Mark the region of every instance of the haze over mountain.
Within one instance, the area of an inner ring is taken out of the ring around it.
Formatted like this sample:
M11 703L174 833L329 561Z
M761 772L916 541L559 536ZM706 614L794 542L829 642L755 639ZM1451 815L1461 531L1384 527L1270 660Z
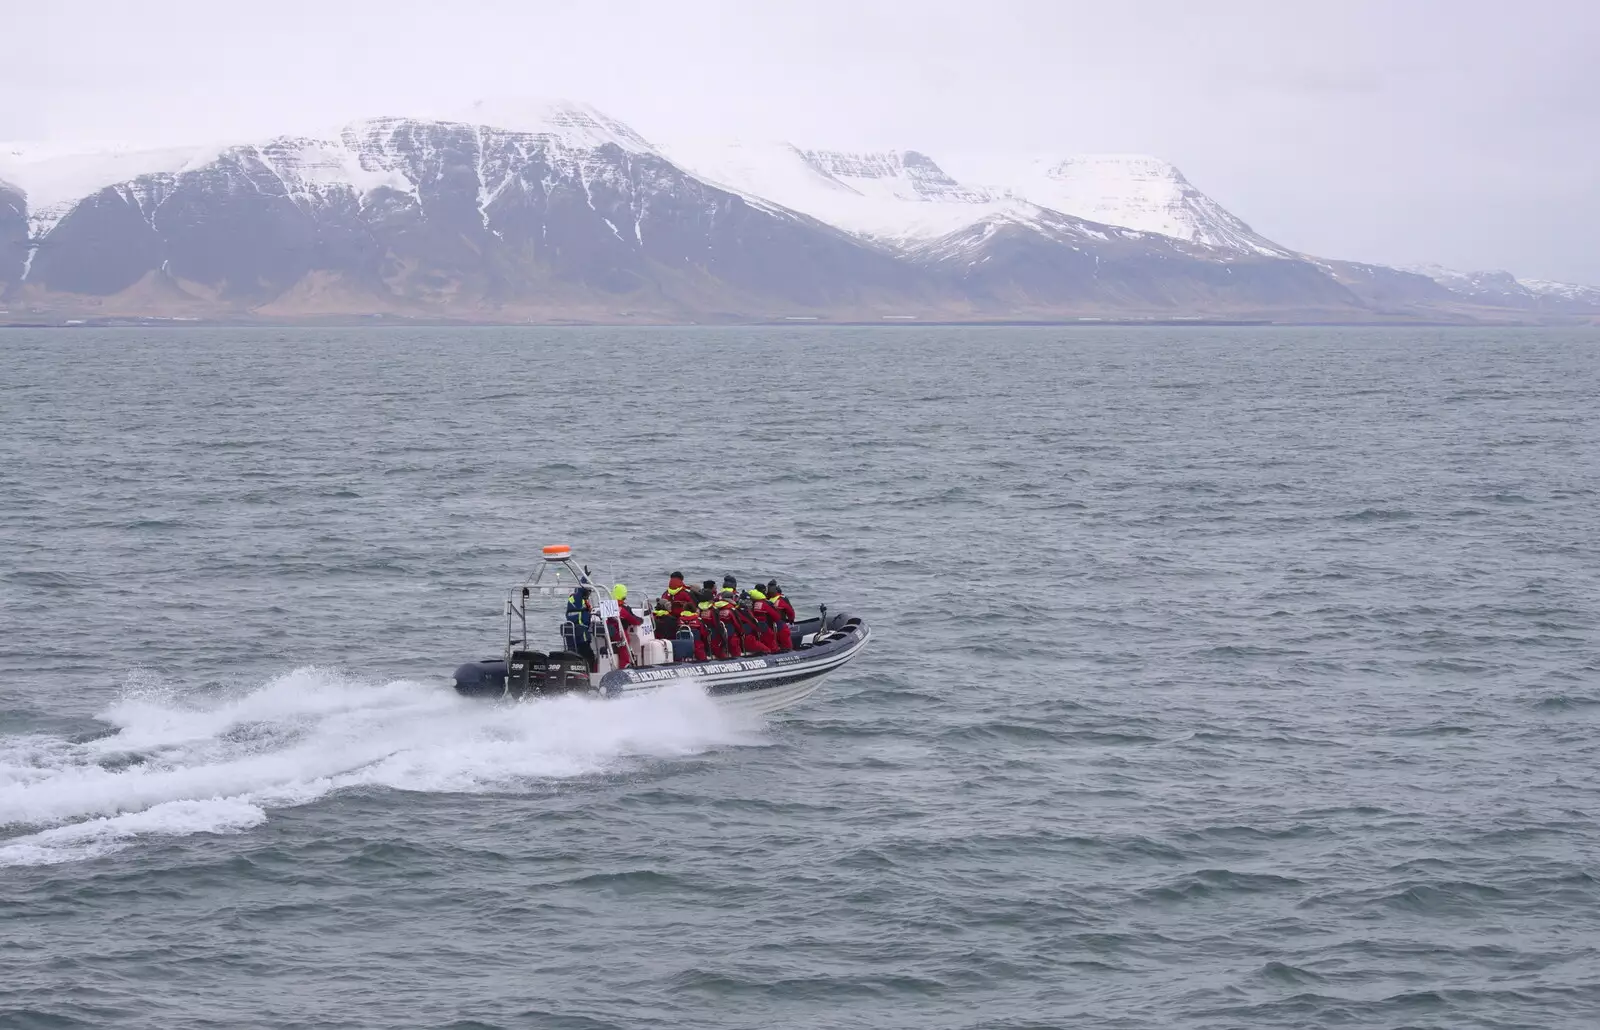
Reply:
M330 133L197 148L0 146L0 298L25 315L282 318L372 314L480 320L681 321L810 317L838 319L1241 318L1304 321L1392 319L1519 320L1600 315L1600 293L1584 287L1492 276L1427 275L1307 257L1256 232L1159 158L1133 155L1066 155L973 167L975 178L953 176L932 155L912 150L846 152L779 143L653 143L633 128L585 103L532 101L471 105L455 120L390 117L358 120Z

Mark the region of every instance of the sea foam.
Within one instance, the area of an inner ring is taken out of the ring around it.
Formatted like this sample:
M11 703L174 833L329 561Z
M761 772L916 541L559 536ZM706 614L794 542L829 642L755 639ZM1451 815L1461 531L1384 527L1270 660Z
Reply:
M759 726L727 714L690 682L622 701L563 698L521 705L465 700L438 686L400 680L376 684L315 667L302 668L231 696L203 698L148 681L134 683L99 717L112 732L81 742L46 734L0 737L0 829L15 835L0 841L0 866L71 861L107 854L145 836L237 832L266 821L271 810L315 801L336 790L359 787L457 793L514 790L541 779L578 777L613 770L642 759L691 755L721 746L760 743Z

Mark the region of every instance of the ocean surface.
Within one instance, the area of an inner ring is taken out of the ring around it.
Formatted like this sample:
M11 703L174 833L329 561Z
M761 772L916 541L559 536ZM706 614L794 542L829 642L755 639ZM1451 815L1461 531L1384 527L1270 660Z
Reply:
M12 1028L1181 1028L1575 1028L1600 1023L1600 330L918 328L875 329L215 329L0 331L0 1027ZM454 696L449 671L502 647L504 593L557 541L648 598L671 572L780 580L803 613L822 603L868 617L874 644L803 707L756 723L731 720L691 688L626 702L556 701L503 708Z

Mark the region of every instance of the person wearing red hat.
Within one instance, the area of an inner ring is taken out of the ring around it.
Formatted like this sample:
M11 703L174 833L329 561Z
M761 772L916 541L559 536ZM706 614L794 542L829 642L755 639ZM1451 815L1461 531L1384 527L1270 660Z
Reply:
M675 571L670 576L668 586L661 596L668 601L675 614L679 614L684 607L692 607L695 603L693 593L685 582L681 572Z

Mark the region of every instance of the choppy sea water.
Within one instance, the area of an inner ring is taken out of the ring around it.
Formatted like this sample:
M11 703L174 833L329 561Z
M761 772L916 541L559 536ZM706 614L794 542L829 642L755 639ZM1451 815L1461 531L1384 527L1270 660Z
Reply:
M919 1027L1572 1027L1600 1026L1600 544L1600 334L1592 331L895 329L4 331L0 342L0 1027ZM867 615L875 642L804 707L761 722L734 722L690 689L617 704L566 700L505 709L455 698L448 671L501 645L501 597L548 542L566 542L646 595L671 571L781 579L802 610L821 602Z

